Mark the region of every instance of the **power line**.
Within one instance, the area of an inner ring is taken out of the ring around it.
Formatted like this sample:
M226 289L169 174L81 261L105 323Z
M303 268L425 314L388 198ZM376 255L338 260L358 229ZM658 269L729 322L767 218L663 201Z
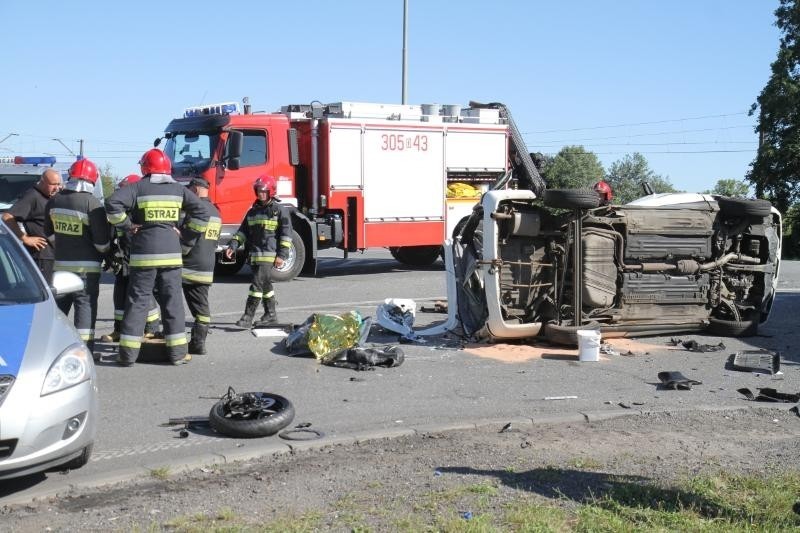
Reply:
M753 125L739 125L737 126L731 126L716 128L710 128L683 130L677 130L660 132L646 133L631 134L579 139L557 140L552 140L542 141L540 142L568 144L579 142L597 140L622 139L629 138L677 134L692 133L727 130L743 128L751 128Z
M627 127L649 125L688 121L691 120L700 120L712 118L719 118L749 114L747 111L738 112L714 115L710 115L672 119L633 123L627 123L611 125L595 126L578 128L564 129L557 129L537 131L527 132L523 132L523 135L532 134L538 134L564 132L584 131L588 130L607 129L622 127Z

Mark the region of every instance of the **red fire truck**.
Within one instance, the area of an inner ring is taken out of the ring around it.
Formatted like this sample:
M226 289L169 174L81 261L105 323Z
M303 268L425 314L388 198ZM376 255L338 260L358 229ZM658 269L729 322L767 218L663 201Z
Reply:
M388 247L397 261L416 266L432 264L438 258L442 242L451 235L457 223L469 214L478 197L447 197L448 184L464 182L484 191L506 175L539 193L544 187L507 109L502 104L438 105L410 105L340 102L328 104L289 105L274 113L252 112L246 97L242 107L233 102L190 108L166 126L164 151L172 161L174 178L183 182L199 174L211 183L210 198L219 209L223 220L221 245L232 236L254 199L252 185L258 176L268 173L277 179L277 194L282 202L292 206L294 246L284 267L274 276L280 281L292 279L302 271L315 272L318 250L335 247L347 253L374 247ZM218 263L218 272L235 273L244 264L243 255L233 264Z

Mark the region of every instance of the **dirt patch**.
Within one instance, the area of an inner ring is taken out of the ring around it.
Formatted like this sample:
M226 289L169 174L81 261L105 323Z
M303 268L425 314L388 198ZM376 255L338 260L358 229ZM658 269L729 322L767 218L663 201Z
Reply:
M625 476L626 483L651 482L663 484L705 473L724 472L758 474L799 470L795 460L800 433L800 417L790 411L771 409L746 409L733 411L656 413L595 422L557 425L483 427L477 430L436 433L279 455L232 465L211 467L179 475L170 475L93 490L79 490L66 497L0 510L0 531L34 531L127 530L172 524L187 517L228 515L250 526L315 512L319 529L339 528L344 511L359 517L359 523L378 531L394 529L398 517L431 504L458 507L463 502L441 496L457 494L462 488L489 485L493 492L488 508L502 506L523 496L542 499L561 505L580 503L600 494Z
M463 351L477 356L512 363L518 363L536 359L546 359L578 361L578 348L569 348L538 342L529 344L510 344L506 343L486 344L471 343L465 346ZM626 338L603 339L603 343L609 346L622 355L643 355L658 350L674 349L666 346L657 345ZM609 360L601 352L600 361Z

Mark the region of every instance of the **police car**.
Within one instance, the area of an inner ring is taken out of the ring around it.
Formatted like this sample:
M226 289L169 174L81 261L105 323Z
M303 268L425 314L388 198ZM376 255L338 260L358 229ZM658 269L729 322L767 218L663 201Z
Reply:
M55 273L52 287L48 287L26 250L4 224L0 223L0 338L4 339L0 345L0 479L14 478L48 470L63 470L79 468L88 462L94 441L98 405L96 375L92 355L68 319L57 308L54 296L79 291L83 282L73 273L61 272Z
M61 173L63 182L67 180L67 170L64 164L56 163L56 158L52 156L40 157L30 157L16 156L14 157L0 157L0 213L7 211L18 199L38 181L43 172L49 168L54 168Z

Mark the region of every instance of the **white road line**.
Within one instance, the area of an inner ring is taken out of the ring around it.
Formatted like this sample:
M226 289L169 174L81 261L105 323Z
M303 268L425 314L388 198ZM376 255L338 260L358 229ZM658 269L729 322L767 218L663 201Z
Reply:
M342 302L326 304L315 304L299 306L285 307L279 307L278 312L324 309L351 308L356 306L377 305L383 303L385 299L373 300L349 302ZM446 296L426 296L424 297L410 298L413 300L418 301L441 300L445 300ZM212 311L213 316L221 316L236 315L241 313L241 311L225 312L221 312L217 313Z

